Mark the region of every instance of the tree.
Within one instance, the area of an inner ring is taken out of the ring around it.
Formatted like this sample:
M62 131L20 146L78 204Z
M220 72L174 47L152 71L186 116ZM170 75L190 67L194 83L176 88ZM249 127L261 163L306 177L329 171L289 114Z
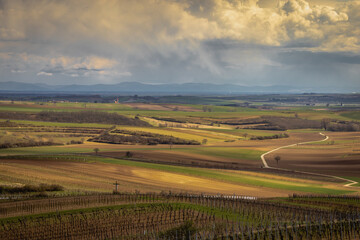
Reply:
M330 124L330 119L322 119L321 122L321 127L325 130L327 130Z
M101 150L98 148L94 148L93 151L94 151L97 156L99 154L97 153Z
M133 153L129 151L126 152L126 157L129 158L131 158L133 155Z
M213 110L211 106L204 105L202 108L203 110L203 112L212 112L212 110Z
M274 156L276 157L274 158L277 163L278 166L278 163L281 159L281 157L277 155L278 156Z
M202 144L206 144L208 140L207 139L203 139L202 142Z
M247 138L248 134L249 133L244 133L243 135L245 139Z

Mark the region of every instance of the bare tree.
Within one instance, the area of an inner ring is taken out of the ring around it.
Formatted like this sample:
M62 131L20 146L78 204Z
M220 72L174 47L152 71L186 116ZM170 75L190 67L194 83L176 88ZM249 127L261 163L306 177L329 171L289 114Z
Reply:
M274 156L276 157L274 158L277 163L278 166L278 163L281 159L281 157L277 155L278 156Z
M99 154L97 153L101 150L98 148L94 148L93 151L94 151L97 156Z

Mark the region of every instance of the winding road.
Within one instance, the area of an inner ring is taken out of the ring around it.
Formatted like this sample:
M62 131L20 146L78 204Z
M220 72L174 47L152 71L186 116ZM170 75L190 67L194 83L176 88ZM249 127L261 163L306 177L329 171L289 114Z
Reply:
M280 168L270 167L266 161L265 156L278 150L286 148L300 145L312 143L321 142L325 141L329 139L329 137L322 133L318 133L326 138L316 141L303 142L299 143L292 144L276 148L265 153L261 155L261 158L264 168L280 170L285 171L289 171L299 173L315 175L320 176L333 178L349 182L343 186L347 187L351 187L353 185L358 184L358 182L348 179L336 176L324 174L315 173L300 171L286 169Z

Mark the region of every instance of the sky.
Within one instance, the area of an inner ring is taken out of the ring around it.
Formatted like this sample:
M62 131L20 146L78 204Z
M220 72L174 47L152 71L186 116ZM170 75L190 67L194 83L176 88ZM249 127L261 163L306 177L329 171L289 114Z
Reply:
M224 84L235 84L247 86L261 86L282 85L313 89L342 89L348 91L360 91L360 1L350 0L140 0L0 0L0 82L13 81L31 83L45 83L50 85L75 84L112 84L121 82L164 83L185 83L190 82Z

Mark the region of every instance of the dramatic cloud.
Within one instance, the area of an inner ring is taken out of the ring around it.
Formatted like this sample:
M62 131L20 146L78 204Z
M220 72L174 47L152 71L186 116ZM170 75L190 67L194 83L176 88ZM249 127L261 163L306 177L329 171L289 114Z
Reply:
M348 83L360 87L356 82L358 62L344 62L344 55L355 60L360 54L360 1L312 0L280 0L176 0L79 0L75 1L65 0L0 0L0 63L1 81L13 80L45 82L52 84L77 82L81 84L101 82L110 83L125 81L158 82L186 82L190 81L247 84L292 84L290 79L304 79L304 83L318 81L320 86L329 79L329 73L336 67ZM317 61L302 57L305 52L316 57ZM321 62L328 61L329 53L334 60L326 66ZM284 61L284 55L292 55L291 63ZM312 61L312 66L303 61ZM331 75L332 83L337 78Z

